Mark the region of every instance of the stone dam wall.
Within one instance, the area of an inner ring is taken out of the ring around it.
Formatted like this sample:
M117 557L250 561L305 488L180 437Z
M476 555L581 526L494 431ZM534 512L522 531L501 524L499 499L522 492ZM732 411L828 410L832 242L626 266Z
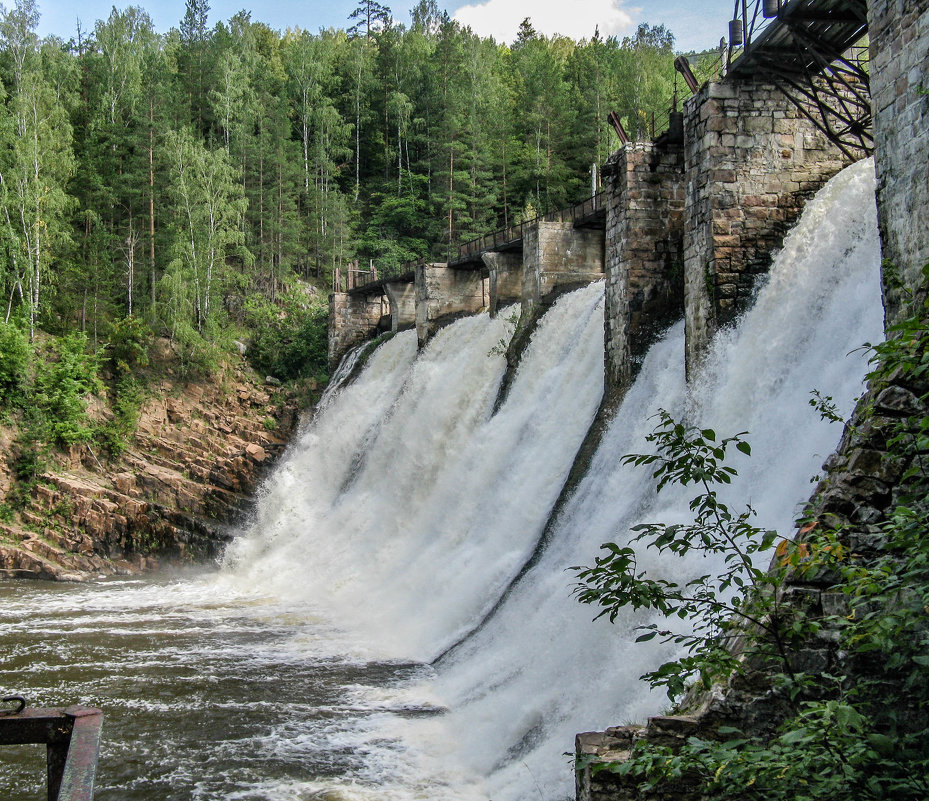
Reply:
M774 252L802 209L804 201L850 162L776 87L759 80L707 84L687 102L671 131L654 142L629 143L612 155L603 168L604 183L600 213L571 222L538 220L526 226L521 239L460 263L419 265L408 279L394 279L330 295L329 356L333 368L348 350L384 331L415 327L421 348L438 328L461 316L520 302L519 333L530 332L541 313L562 293L591 281L605 280L604 372L609 405L615 405L628 388L648 347L665 328L678 319L685 318L687 373L695 371L715 331L732 322L747 307L759 276L767 272Z

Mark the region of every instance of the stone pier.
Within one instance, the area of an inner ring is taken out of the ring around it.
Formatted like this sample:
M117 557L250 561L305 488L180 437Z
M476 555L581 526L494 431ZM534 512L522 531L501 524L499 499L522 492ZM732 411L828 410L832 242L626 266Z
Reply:
M629 386L646 351L661 330L682 317L684 297L683 280L684 154L681 144L655 144L649 143L628 144L612 156L603 169L607 195L606 253L605 368L607 394L618 399Z
M686 212L684 230L685 295L688 375L692 375L716 330L732 321L747 308L758 277L768 271L773 251L780 247L785 233L798 217L805 200L848 163L839 150L804 117L777 87L755 77L734 82L708 83L685 104Z
M416 301L415 320L419 347L423 347L435 332L443 325L461 316L477 313L489 304L489 280L483 278L481 270L456 269L450 268L444 263L431 264L421 264L416 267L415 283Z
M588 284L603 277L604 263L604 233L602 229L592 228L575 228L572 222L564 222L539 220L525 231L523 245L523 267L521 301L521 315L524 320L530 320L539 308L549 303L562 292Z
M328 359L330 371L335 369L343 356L352 348L376 335L381 319L387 312L386 300L379 294L353 294L338 292L329 295L328 348Z
M501 252L486 252L481 254L482 260L488 272L489 278L489 312L491 317L495 317L500 307L516 302L521 300L522 286L523 258L521 250Z
M402 330L406 330L416 326L416 292L414 283L407 281L392 281L384 283L384 290L389 301L391 317L391 331L395 333Z

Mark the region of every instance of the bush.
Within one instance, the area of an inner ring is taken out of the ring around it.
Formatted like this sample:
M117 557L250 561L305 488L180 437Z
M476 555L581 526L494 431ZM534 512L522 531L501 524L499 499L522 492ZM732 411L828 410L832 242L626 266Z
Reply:
M107 348L107 358L113 372L117 377L124 376L138 369L149 365L149 351L153 338L153 334L147 323L140 318L130 315L116 322L111 326Z
M26 335L13 324L0 323L0 404L8 407L22 405L25 399L30 357L30 349Z
M65 446L92 439L93 432L86 419L87 395L102 392L103 386L98 376L98 359L96 354L87 352L87 337L82 333L77 333L58 339L51 348L58 360L39 364L35 385L35 408L40 414L45 437L54 444Z
M195 330L192 326L185 324L179 324L176 328L172 342L177 359L177 365L179 377L186 380L214 375L218 369L220 356L219 349Z
M258 372L284 380L292 380L313 375L326 375L328 352L328 310L323 306L302 307L294 298L285 298L283 307L278 307L261 300L253 300L248 306L248 323L253 332L252 340L247 352L248 360Z
M125 375L117 380L112 402L113 418L100 427L95 437L112 459L121 455L129 445L129 441L137 428L141 408L145 395L142 382L130 375Z

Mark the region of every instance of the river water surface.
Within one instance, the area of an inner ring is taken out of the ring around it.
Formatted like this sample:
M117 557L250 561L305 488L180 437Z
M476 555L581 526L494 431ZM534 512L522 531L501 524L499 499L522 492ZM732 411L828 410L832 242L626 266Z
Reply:
M61 705L71 699L106 710L98 800L340 798L333 790L348 776L362 778L377 769L354 742L367 717L385 715L410 716L433 715L437 710L428 699L408 697L403 688L428 680L430 668L399 661L370 661L332 653L331 644L340 641L309 613L298 615L266 598L260 599L217 586L214 576L189 576L143 580L109 580L78 586L16 581L0 584L0 606L4 611L0 650L3 655L0 686L25 695L33 706ZM24 746L4 752L0 780L0 798L10 801L44 798L44 746Z

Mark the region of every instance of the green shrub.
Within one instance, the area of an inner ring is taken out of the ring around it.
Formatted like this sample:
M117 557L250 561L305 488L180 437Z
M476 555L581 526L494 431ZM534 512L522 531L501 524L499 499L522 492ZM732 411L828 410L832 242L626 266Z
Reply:
M252 340L247 352L248 360L258 372L284 380L291 380L313 375L326 376L328 353L328 309L323 306L302 307L296 299L287 297L282 308L259 299L253 299L248 306L248 323L253 332Z
M86 418L87 396L101 392L104 387L97 374L98 360L96 353L87 353L87 337L82 333L75 333L57 340L51 348L57 360L39 363L35 383L35 407L41 416L41 423L45 438L57 445L68 446L92 439L93 431Z
M152 330L145 321L135 316L128 316L113 323L110 330L107 348L107 359L114 373L117 377L126 375L149 365L149 351L153 338Z
M39 477L46 469L49 447L44 441L44 417L34 406L26 409L25 422L14 441L11 465L15 481L4 501L13 509L22 510L29 504L33 487L38 483Z
M175 353L177 357L177 366L180 379L193 379L199 377L208 377L214 375L218 370L220 354L218 348L195 330L192 326L185 324L179 324L175 331L173 342Z
M113 418L98 428L95 438L103 447L111 458L116 458L126 450L138 424L141 407L145 397L144 385L140 380L130 375L124 375L117 381L112 401Z
M30 362L30 349L26 335L13 324L0 323L0 406L20 405L24 402Z

